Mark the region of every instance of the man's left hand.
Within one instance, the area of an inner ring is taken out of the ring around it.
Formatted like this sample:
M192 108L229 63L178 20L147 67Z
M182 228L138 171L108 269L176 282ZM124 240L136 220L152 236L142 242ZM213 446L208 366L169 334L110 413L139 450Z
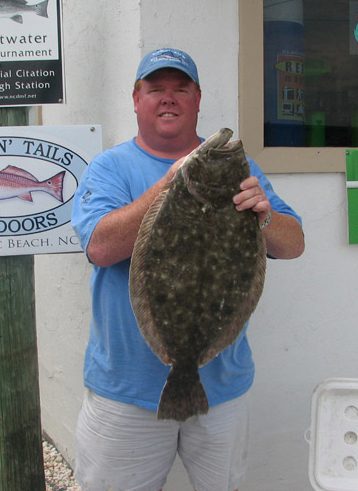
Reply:
M236 208L239 211L250 209L258 214L258 218L259 222L263 221L271 211L271 205L265 193L261 187L258 180L255 176L251 176L242 182L240 186L241 192L233 197L233 201Z

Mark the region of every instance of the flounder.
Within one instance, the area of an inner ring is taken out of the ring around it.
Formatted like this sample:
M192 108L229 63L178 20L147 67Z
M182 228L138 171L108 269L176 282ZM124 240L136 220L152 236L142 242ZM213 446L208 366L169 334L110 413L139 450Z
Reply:
M240 192L240 183L249 176L250 172L241 141L229 141L234 133L225 127L213 135L187 156L168 188L159 195L146 214L142 222L134 248L130 270L130 297L139 328L154 353L166 364L172 366L161 395L158 411L158 418L182 421L195 414L205 414L208 410L208 400L200 379L198 367L203 366L236 340L257 304L263 289L266 263L266 247L255 213L250 210L237 212L233 203L233 196Z

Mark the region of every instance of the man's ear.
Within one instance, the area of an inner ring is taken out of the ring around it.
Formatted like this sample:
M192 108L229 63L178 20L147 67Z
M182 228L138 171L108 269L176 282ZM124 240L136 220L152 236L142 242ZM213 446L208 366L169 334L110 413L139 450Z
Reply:
M138 90L134 89L132 93L133 104L134 108L134 112L137 113L138 100L139 98Z
M199 114L200 110L201 94L201 90L199 89L198 90L197 95L196 97L197 111Z

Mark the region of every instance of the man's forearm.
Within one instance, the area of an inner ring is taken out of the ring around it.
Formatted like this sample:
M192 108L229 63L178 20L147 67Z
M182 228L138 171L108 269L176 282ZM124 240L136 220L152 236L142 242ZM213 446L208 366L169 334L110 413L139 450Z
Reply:
M131 256L140 225L145 214L152 203L167 184L168 178L165 176L149 189L139 198L132 203L109 213L100 220L93 233L89 244L87 250L88 257L95 265L103 267L110 266Z
M267 254L278 259L292 259L301 255L304 250L304 235L300 224L294 217L278 213L273 211L270 225L264 228L263 232L266 242L267 250Z

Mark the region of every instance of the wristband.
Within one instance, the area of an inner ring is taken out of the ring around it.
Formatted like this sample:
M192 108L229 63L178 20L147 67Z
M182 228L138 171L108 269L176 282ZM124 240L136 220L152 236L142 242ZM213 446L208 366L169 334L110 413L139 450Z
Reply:
M272 215L271 211L269 211L265 218L259 225L260 230L262 230L268 226L271 223Z

